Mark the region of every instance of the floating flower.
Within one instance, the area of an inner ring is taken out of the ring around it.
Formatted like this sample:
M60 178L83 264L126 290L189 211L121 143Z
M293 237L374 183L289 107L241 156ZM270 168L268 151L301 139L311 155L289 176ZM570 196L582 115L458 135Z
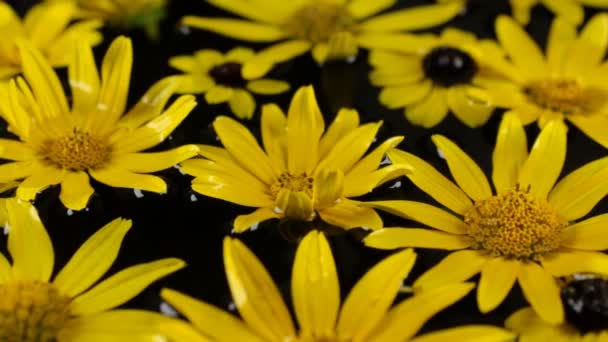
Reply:
M243 64L256 57L254 51L247 48L237 47L224 54L214 50L207 49L198 51L193 56L175 56L168 61L171 66L186 73L185 75L174 76L180 81L177 91L181 93L191 93L196 94L205 93L205 98L208 103L213 104L228 102L232 112L241 119L249 119L253 116L256 104L251 92L264 95L270 95L282 93L289 89L289 84L283 81L261 78L263 75L252 80L244 79L241 72Z
M535 43L513 19L503 16L499 17L496 22L497 37L510 59L510 63L501 58L485 58L486 63L492 63L494 68L501 71L507 79L486 80L478 83L485 87L496 106L514 109L525 125L536 120L542 126L550 120L566 118L592 139L603 146L608 147L608 107L608 63L603 63L608 45L608 14L598 14L590 20L578 36L575 26L561 19L554 20L550 32L545 57Z
M608 340L608 281L604 279L584 276L565 285L562 291L562 298L567 309L567 322L559 325L554 325L543 321L534 311L529 308L520 309L509 317L505 323L506 327L519 335L518 341L525 342L562 341L567 342L602 342Z
M484 326L467 326L431 333L417 338L413 337L426 321L438 312L465 296L474 287L469 283L449 284L409 298L390 308L402 283L414 264L416 255L410 248L388 257L377 264L365 274L353 288L344 303L340 305L340 288L336 268L329 244L322 232L311 231L302 241L297 250L292 271L291 289L295 314L299 329L295 325L278 289L263 265L249 249L237 240L224 238L224 263L229 285L242 320L208 304L172 290L164 289L160 295L193 323L189 325L177 321L163 325L161 329L173 341L201 341L205 337L213 341L418 341L430 342L445 341L450 337L466 340L471 337L482 338L486 341L512 341L514 335L498 327Z
M407 175L413 183L458 216L428 204L411 201L392 201L368 202L367 205L425 224L434 229L406 228L388 228L370 234L364 241L368 246L387 249L406 247L413 247L455 250L434 267L421 276L414 285L415 290L423 291L439 284L465 280L481 272L477 295L478 308L485 313L494 309L504 300L516 281L536 312L547 322L560 323L565 317L555 277L581 272L608 274L608 255L597 251L608 249L608 214L600 215L575 223L586 214L608 193L608 158L600 159L581 167L555 184L562 170L566 153L566 125L560 121L553 121L545 125L528 155L525 131L517 115L507 112L500 126L493 156L492 178L496 191L494 195L483 172L474 161L452 142L439 134L432 137L434 142L445 158L456 185L443 176L430 165L412 154L396 150L388 153L393 163L406 163L412 166L413 172Z
M608 9L608 0L563 0L559 1L551 0L510 0L513 16L516 20L525 25L529 23L530 19L530 15L533 7L541 4L557 16L575 25L581 24L584 20L585 15L583 6L588 6L603 9Z
M395 0L383 1L357 0L353 1L316 0L294 1L271 1L261 0L247 1L225 0L210 0L211 4L246 18L247 20L237 19L187 16L181 21L186 25L215 32L234 38L252 42L278 42L260 53L256 58L245 65L243 71L244 78L254 78L264 74L276 63L286 61L311 50L313 58L320 64L329 59L353 58L357 55L359 37L369 34L381 36L399 31L421 29L444 23L459 13L464 5L459 2L413 7L376 15L395 4Z
M0 183L24 179L18 186L16 196L29 201L40 191L51 185L61 184L60 200L69 209L79 210L85 208L94 190L89 183L89 176L108 186L134 188L161 193L166 192L166 184L160 177L144 174L165 169L195 155L199 149L191 145L179 147L168 151L149 153L138 152L157 145L164 140L197 104L193 96L181 96L163 113L164 108L175 87L175 81L169 78L156 83L127 114L123 115L127 99L132 62L132 49L130 40L120 36L110 46L102 64L100 80L91 49L87 45L79 44L68 70L71 90L72 106L70 110L59 79L41 54L28 44L22 44L21 49L25 80L20 77L13 80L0 91L0 110L9 127L21 140L0 139L0 158L14 161L0 165Z
M485 49L489 53L501 54L499 47L490 41L478 41L474 35L457 29L447 28L438 36L427 34L417 36L404 34L389 36L382 39L373 38L365 41L368 46L379 49L370 52L370 63L374 68L370 75L371 84L383 87L379 97L381 103L392 109L405 107L404 114L410 122L428 128L433 127L443 120L449 111L453 112L461 121L471 127L475 127L485 124L492 113L494 108L486 101L487 97L482 90L474 85L476 80L493 74L483 64L480 57Z
M8 3L0 1L0 32L3 41L0 50L0 80L5 80L22 72L22 63L17 45L18 41L25 40L40 50L51 66L58 67L67 65L73 52L76 39L89 45L95 45L101 41L102 35L96 30L101 26L101 22L94 20L81 21L70 25L76 15L76 9L73 4L67 3L41 4L34 6L26 13L25 18L21 19Z
M71 2L77 6L79 16L85 18L101 20L111 26L125 29L138 28L143 28L151 37L156 38L158 35L158 26L161 20L165 18L168 0L45 0L48 2Z
M154 340L159 338L159 327L162 315L139 310L113 310L128 301L156 280L184 267L184 262L174 257L141 264L127 268L96 284L109 269L117 256L122 241L131 226L131 220L116 219L102 228L84 243L51 282L54 263L54 253L51 241L34 207L28 203L12 200L7 203L9 220L8 249L12 264L0 253L0 340L5 341L36 342L58 342L104 340L111 341Z
M404 174L409 169L404 166L389 165L379 169L386 152L400 143L404 137L391 137L364 157L382 123L369 123L360 126L358 112L343 108L325 134L324 121L316 101L313 88L309 86L300 88L294 96L286 117L278 106L272 104L262 107L261 128L264 150L260 147L255 138L243 125L228 117L220 116L214 121L213 126L224 148L203 145L199 146L201 155L206 159L191 159L181 164L181 170L196 177L192 183L192 189L201 194L246 206L259 208L253 213L237 217L234 223L234 231L241 232L258 223L273 218L281 218L310 221L318 214L325 222L347 229L358 227L377 229L382 228L382 220L373 209L361 206L359 202L348 198L364 195L379 185Z

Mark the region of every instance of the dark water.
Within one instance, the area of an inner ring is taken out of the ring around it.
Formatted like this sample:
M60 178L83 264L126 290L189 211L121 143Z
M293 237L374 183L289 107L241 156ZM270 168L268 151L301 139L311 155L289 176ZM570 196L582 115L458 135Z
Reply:
M145 192L141 199L131 190L110 188L98 183L92 183L96 191L87 210L70 214L58 199L59 188L52 188L39 195L35 203L54 243L56 255L56 268L60 269L81 244L101 226L118 216L133 219L133 227L125 240L111 273L137 263L165 257L179 257L188 262L188 267L158 282L128 303L128 307L158 310L161 301L158 295L161 287L170 287L226 309L232 301L223 270L221 247L223 237L230 234L232 221L236 216L253 210L193 193L189 187L190 177L182 175L174 168L158 173L168 182L168 194L160 195ZM378 90L368 83L367 52L361 51L355 64L333 63L319 69L308 54L275 69L271 77L288 80L292 85L292 91L279 96L257 97L258 103L276 102L286 109L293 91L300 85L313 84L327 123L333 118L338 107L347 106L358 109L363 122L383 120L384 124L379 134L379 142L393 135L405 135L406 141L399 147L423 157L442 171L447 171L446 164L438 157L430 138L431 134L443 134L459 144L489 175L491 164L491 154L500 117L499 112L481 129L470 129L450 115L436 128L428 130L413 126L404 119L401 110L389 110L382 107L377 100ZM198 30L187 31L179 28L177 22L185 14L230 16L200 0L173 0L167 18L162 24L160 41L149 41L144 34L136 31L123 33L134 39L134 63L129 101L133 104L155 80L177 72L167 65L167 58L179 54L190 53L203 47L226 51L240 42ZM258 229L239 236L264 263L283 292L286 301L290 303L289 286L292 261L298 240L305 228L300 225L280 224L275 220L260 224ZM340 278L343 298L367 269L389 253L364 247L359 240L366 234L362 231L332 233L330 239ZM481 315L476 308L474 291L463 300L437 315L423 329L432 330L468 323L489 323L501 325L510 313L525 305L520 290L516 287L501 306L489 315ZM215 135L210 124L217 115L231 115L227 105L206 105L203 96L198 96L199 104L166 142L156 148L163 149L189 143L215 144ZM500 13L509 13L507 0L472 0L466 14L451 21L448 25L475 32L482 37L493 38L493 19ZM605 155L604 149L571 127L569 134L568 154L564 174L585 163ZM400 188L390 188L394 181L364 197L371 199L393 199L402 198L432 201L404 178ZM536 8L528 29L539 42L544 44L552 15L543 8ZM418 260L408 280L412 281L444 256L444 252L418 250ZM99 62L110 42L120 33L106 28L104 42L94 49ZM417 224L382 213L386 226ZM12 0L13 5L22 13L35 1ZM259 131L259 111L247 124L257 135ZM527 128L530 144L539 131L534 124ZM432 2L419 0L403 0L400 7ZM591 214L596 214L606 210L608 202L603 200Z

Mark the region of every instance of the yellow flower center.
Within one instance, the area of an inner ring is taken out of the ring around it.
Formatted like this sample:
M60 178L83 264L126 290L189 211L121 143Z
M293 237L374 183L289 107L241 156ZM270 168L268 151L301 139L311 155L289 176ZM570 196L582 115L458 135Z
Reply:
M306 194L310 198L312 198L313 192L313 185L314 179L305 173L298 175L293 175L288 172L283 172L277 179L274 184L271 185L270 191L273 198L276 198L279 193L282 189L286 189L292 192L302 192Z
M287 20L284 28L295 36L313 42L326 42L334 34L346 31L351 31L355 23L355 20L344 6L333 3L321 1L313 1L312 3L304 5L300 9L296 10L292 17Z
M89 169L99 168L109 160L111 149L106 140L85 132L75 129L71 135L66 136L46 142L41 149L41 154L48 163L56 167L73 171L83 171Z
M566 79L551 79L531 82L524 90L530 100L537 105L545 109L565 114L587 114L592 113L600 109L606 102L607 93L599 89L582 86L578 81Z
M34 281L32 282L19 282L0 285L0 341L39 342L57 342L58 334L70 317L69 303L70 299L60 294L51 284Z
M560 234L567 224L549 205L545 200L540 200L528 192L517 187L516 189L497 195L485 200L479 201L464 215L464 220L468 227L467 233L476 243L476 248L487 251L494 256L503 256L509 258L532 260L537 260L539 255L556 249L560 244Z

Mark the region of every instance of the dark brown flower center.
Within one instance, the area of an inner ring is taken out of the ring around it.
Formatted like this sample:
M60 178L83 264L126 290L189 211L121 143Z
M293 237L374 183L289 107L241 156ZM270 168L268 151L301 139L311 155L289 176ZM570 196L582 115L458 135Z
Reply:
M221 64L214 67L209 71L209 75L213 78L216 83L222 85L229 87L243 87L247 81L241 75L242 64L234 62L227 62L222 64Z
M578 329L583 334L590 332L608 331L608 280L594 277L583 277L570 281L562 288L561 297L565 308L567 321Z
M470 55L463 51L456 48L448 47L437 47L429 52L423 59L423 68L426 76L436 84L441 86L448 87L460 84L465 84L470 82L478 71L478 67L476 62Z

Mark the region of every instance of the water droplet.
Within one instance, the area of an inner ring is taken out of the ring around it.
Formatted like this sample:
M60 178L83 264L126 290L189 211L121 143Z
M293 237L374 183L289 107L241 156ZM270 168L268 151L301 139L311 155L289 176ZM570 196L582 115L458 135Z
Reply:
M396 182L388 188L395 189L400 188L402 185L401 181L398 181Z
M141 189L133 189L134 194L136 198L143 198L144 196L144 195Z
M161 302L159 308L160 312L165 315L171 317L176 317L178 316L178 312L169 304L165 302Z

